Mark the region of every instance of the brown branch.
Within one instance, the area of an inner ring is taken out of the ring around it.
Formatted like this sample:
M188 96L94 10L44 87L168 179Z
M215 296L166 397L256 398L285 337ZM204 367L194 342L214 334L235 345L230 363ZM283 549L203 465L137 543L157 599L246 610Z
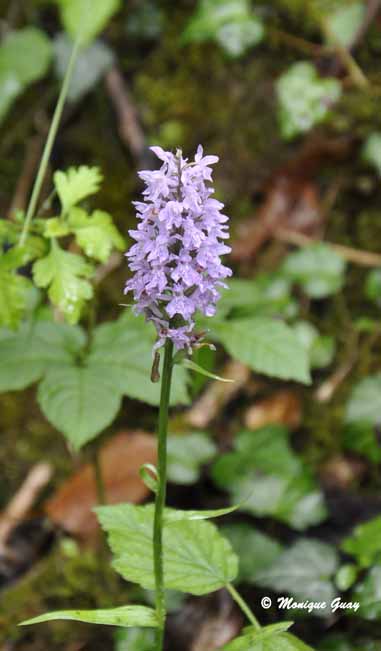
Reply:
M20 176L18 180L12 201L8 213L9 217L12 218L17 211L26 209L29 194L40 159L44 142L44 137L41 135L37 135L31 138L27 146L23 165Z
M108 72L105 77L106 88L113 104L118 118L118 130L121 139L130 150L135 159L140 162L144 153L145 143L144 133L139 123L137 110L130 93L120 71L117 66L113 66Z
M366 251L328 242L323 242L332 249L339 255L347 261L363 266L370 267L381 267L381 255L379 254ZM320 241L301 233L286 229L281 228L274 233L274 237L280 241L295 245L299 247L303 247L320 242Z

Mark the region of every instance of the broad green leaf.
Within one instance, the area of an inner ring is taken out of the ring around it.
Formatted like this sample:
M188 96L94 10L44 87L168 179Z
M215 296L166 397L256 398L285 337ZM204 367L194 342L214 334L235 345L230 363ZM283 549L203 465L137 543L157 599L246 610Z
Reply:
M132 398L154 405L158 405L160 397L160 383L152 383L150 379L152 364L152 347L154 343L154 330L151 325L145 323L143 317L136 317L130 310L126 310L124 314L116 322L103 324L95 329L94 336L89 358L89 363L98 372L100 377L105 374L113 379L116 390ZM174 369L171 396L171 404L187 404L189 400L186 387L187 377L186 370L177 365Z
M188 24L183 36L185 42L213 40L220 44L229 55L233 57L241 56L246 50L260 42L264 35L264 27L261 21L251 9L248 0L199 0L198 9Z
M323 121L329 113L330 108L337 102L341 94L341 87L340 82L333 78L320 78L313 64L309 62L298 62L291 65L289 69L278 79L276 86L279 105L279 118L282 136L286 139L291 139L299 134L307 132L314 126Z
M381 423L380 399L381 383L381 373L367 377L360 381L354 388L350 396L346 411L346 421L352 423L366 423L372 425L377 425Z
M236 577L238 561L229 544L219 533L217 529L212 523L205 521L182 520L165 524L163 542L165 587L197 595L206 594L219 589ZM153 547L152 542L154 509L152 505L144 506L136 506L128 504L114 506L98 507L96 512L103 528L108 534L110 546L114 555L113 567L126 579L138 583L145 589L154 589L155 585L153 569Z
M155 632L150 629L141 629L137 628L127 629L122 628L116 632L115 639L115 644L114 651L151 651L154 649L156 636L155 637Z
M71 167L66 172L60 171L55 172L54 177L54 183L61 202L63 213L67 213L80 202L87 197L97 193L100 187L103 177L98 167L81 166L77 168Z
M114 55L112 51L106 44L101 41L96 41L86 48L80 50L73 71L68 92L68 100L71 102L78 102L99 83L109 68L113 65L114 59ZM55 68L58 79L63 80L69 61L73 46L72 40L64 33L59 33L54 40Z
M380 307L381 305L381 269L373 269L367 276L366 280L365 289L365 293L367 297ZM380 173L381 171L381 160L380 162ZM381 156L381 150L380 153Z
M347 424L343 432L343 444L346 449L353 451L367 458L373 463L377 464L381 462L381 449L377 434L377 431L375 426L365 423L356 423Z
M264 318L248 318L246 319L237 319L216 325L216 332L221 342L233 357L246 364L255 371L283 379L292 379L308 384L310 380L308 364L308 355L305 347L301 344L291 328L282 322Z
M343 542L341 546L345 552L355 557L358 564L362 567L368 567L374 563L381 561L381 516L377 517L357 526L354 530L351 536L347 537Z
M20 390L25 388L42 377L49 368L58 366L63 368L71 363L84 346L85 338L81 329L76 326L72 326L44 321L37 321L31 320L22 324L16 332L0 329L0 357L2 361L0 368L0 391Z
M370 570L363 581L358 585L356 587L352 596L352 601L357 601L360 605L356 613L366 620L381 620L381 565L375 565Z
M308 352L310 360L310 364L312 368L323 368L329 365L332 361L335 351L334 337L320 335L319 331L310 323L305 321L298 321L293 327L295 333Z
M239 559L239 569L238 582L254 583L258 573L270 567L282 552L282 547L280 543L259 531L249 524L244 522L240 522L227 525L223 525L220 530L230 541L235 552Z
M52 239L52 248L47 256L37 261L33 267L33 275L35 283L38 287L48 288L48 294L52 304L60 309L69 323L74 324L79 321L84 303L93 296L93 288L87 279L92 275L92 266L88 264L82 256L61 249L56 242Z
M338 556L335 547L319 541L310 539L300 539L278 557L272 566L259 572L256 582L284 595L290 595L302 601L307 600L315 602L326 602L328 608L316 610L315 614L323 616L330 614L329 604L336 597L336 591L333 582L333 577L338 568Z
M335 579L335 583L337 587L340 591L347 591L355 582L358 576L358 568L355 564L351 563L346 563L339 568L336 574Z
M156 614L154 610L145 606L134 605L114 608L93 610L67 610L51 612L25 621L20 624L24 626L48 621L59 620L71 620L94 624L128 627L156 627L157 623Z
M191 434L179 435L173 435L168 438L168 481L175 483L185 485L196 483L200 475L202 465L211 461L217 452L217 448L209 436L196 432Z
M242 634L230 643L222 647L221 651L314 651L295 636L285 632L289 629L293 622L284 622L264 627L259 630L249 627L245 628Z
M75 40L79 35L81 44L87 44L97 36L106 26L111 17L118 11L121 6L121 0L55 0L60 8L61 20L67 32Z
M348 2L344 2L344 4L328 14L326 18L330 31L335 38L335 40L345 47L349 47L353 41L356 34L364 19L366 10L364 3L361 1L355 1L351 0Z
M236 438L235 444L236 450L221 457L214 464L212 470L213 479L221 488L229 491L233 503L241 505L241 510L260 516L271 515L301 530L324 519L326 515L323 497L309 471L296 456L288 445L286 430L279 426L267 426L252 432L242 432Z
M0 263L0 326L16 329L19 325L26 311L28 292L31 286L30 280L12 271L8 271L2 268Z
M110 215L103 211L97 210L89 217L85 211L80 208L72 208L69 213L68 224L74 234L78 244L84 251L86 255L102 262L106 261L114 248L122 251L125 247L125 243L124 239L114 225Z
M97 369L85 363L83 366L69 365L54 368L48 371L38 388L38 400L41 408L46 417L58 430L64 434L77 450L98 434L110 424L118 412L121 401L121 394L116 391L113 382L109 380L107 374L99 374Z
M312 298L319 299L329 296L339 291L344 286L346 263L333 249L322 243L317 243L290 254L287 258L283 266L283 273L302 287L305 292Z
M362 152L362 156L365 161L375 168L379 176L381 176L381 132L372 132L368 137L363 146Z
M15 99L32 83L44 76L48 69L52 54L50 42L43 32L33 27L28 27L9 33L4 39L0 47L0 121L4 119Z

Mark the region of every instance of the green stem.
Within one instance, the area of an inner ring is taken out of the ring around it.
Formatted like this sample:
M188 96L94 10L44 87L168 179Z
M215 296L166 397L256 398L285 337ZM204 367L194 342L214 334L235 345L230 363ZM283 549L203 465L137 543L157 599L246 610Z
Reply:
M165 345L163 370L162 377L159 416L158 439L158 489L156 494L153 537L154 557L154 565L156 596L156 609L158 622L157 637L157 651L162 651L163 647L164 639L165 617L166 619L163 563L163 519L166 495L167 438L168 413L172 373L173 344L168 338Z
M23 246L26 241L31 222L35 214L38 201L48 165L53 146L57 133L68 91L75 63L78 53L80 45L80 38L78 37L75 42L72 51L61 89L52 120L41 160L29 203L24 223L19 242L19 246Z
M257 630L262 629L258 621L253 613L247 604L241 596L236 590L233 585L229 583L225 586L230 593L235 602L236 602L246 616L250 622Z

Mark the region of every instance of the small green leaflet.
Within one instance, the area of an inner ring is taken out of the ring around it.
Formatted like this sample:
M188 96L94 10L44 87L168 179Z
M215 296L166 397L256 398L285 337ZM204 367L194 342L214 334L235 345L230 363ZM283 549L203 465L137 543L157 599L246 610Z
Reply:
M52 246L48 255L35 263L33 267L33 274L36 285L43 288L49 287L48 294L52 304L60 309L69 323L74 324L79 321L84 303L93 296L93 288L87 279L93 274L93 267L81 256L61 249L55 240L52 240Z
M213 379L220 381L230 383L235 381L227 378L223 378L202 368L202 367L191 360L186 358L181 361L181 365L191 370L207 377Z
M152 366L152 348L154 341L154 331L151 325L147 324L142 317L136 317L129 309L116 322L103 324L96 328L88 361L94 369L97 368L100 377L107 375L113 382L116 390L132 398L154 405L158 405L160 397L160 384L150 382L150 374ZM171 404L187 404L189 400L186 384L187 380L186 370L177 365L174 369L171 396Z
M0 122L4 119L15 99L32 83L44 76L48 69L51 60L52 52L50 41L42 31L33 27L26 28L9 32L4 38L0 47Z
M8 327L14 329L18 327L26 309L28 291L31 286L30 280L14 272L5 270L1 268L1 257L0 259L0 326Z
M341 546L343 551L355 557L358 564L363 568L368 567L374 563L381 562L381 515L357 526L354 530L351 536L347 537L343 542Z
M204 520L227 515L239 509L241 505L237 505L219 509L205 510L190 510L170 509L166 509L165 516L164 515L165 522L170 523L187 520L191 521L196 520Z
M301 286L308 296L315 299L321 299L336 293L344 286L346 263L343 258L336 253L332 248L323 243L316 243L290 254L286 259L282 269L283 273L289 278Z
M234 579L237 573L238 561L229 544L219 533L215 525L205 521L187 520L165 523L163 540L165 587L197 595L206 594L219 589ZM154 510L152 505L144 506L136 506L128 504L114 506L98 507L96 512L103 528L108 534L109 542L114 555L113 567L126 579L138 583L145 589L154 589L155 585L153 569L153 554L152 539Z
M329 365L332 361L335 351L335 346L334 337L328 336L320 335L319 331L311 323L304 321L299 321L294 324L293 329L300 341L305 347L309 355L311 368L323 368Z
M196 482L200 475L202 465L207 463L213 459L217 452L217 448L209 436L200 432L180 435L172 435L168 437L168 443L167 447L168 453L168 481L182 485L188 485Z
M88 256L100 261L105 262L109 257L113 249L123 250L125 247L125 241L113 223L111 216L107 213L103 211L97 210L90 216L81 208L75 207L70 210L68 218L68 225L74 234L78 244Z
M116 632L114 651L152 651L155 646L155 631L147 628L145 629L134 628L130 629L122 628Z
M79 35L81 44L85 45L91 42L106 26L109 20L121 6L121 0L55 0L60 8L61 20L66 30L74 41Z
M331 614L329 607L330 602L336 597L336 590L333 584L333 578L338 568L339 561L336 549L332 546L317 540L307 539L299 539L296 543L282 553L270 567L259 572L256 578L256 582L283 594L291 595L300 601L308 600L316 602L326 602L328 608L316 610L315 614L323 617Z
M374 132L369 135L367 139L364 143L362 151L362 156L363 160L370 164L377 172L380 177L381 175L381 132Z
M151 608L136 605L138 606L126 606L108 609L90 610L67 610L51 612L25 621L20 624L22 626L40 623L55 620L70 620L83 622L93 624L108 625L124 627L157 627L156 612Z
M41 408L47 418L57 429L63 433L77 450L111 424L119 409L121 402L121 394L115 390L113 382L105 375L99 375L98 371L89 365L78 366L73 364L54 368L47 372L38 389L38 401Z
M246 364L255 371L283 379L292 379L306 384L310 383L308 353L290 327L284 323L273 319L261 318L246 318L244 319L235 319L215 326L215 331L219 339L233 357Z
M83 347L85 342L84 332L77 326L72 326L44 321L37 321L31 320L24 323L14 332L4 329L0 330L0 355L2 362L0 366L0 391L21 390L40 379L47 370L52 367L64 367L73 363L74 358Z
M345 0L342 6L334 10L327 13L326 20L329 27L329 31L339 44L345 47L350 47L364 19L366 11L365 4L361 1L351 1Z
M262 631L266 631L266 628L261 630L258 637L252 633L245 634L237 638L237 639L221 648L221 651L314 651L311 647L307 645L299 639L288 633L272 633L259 635Z
M285 140L293 139L298 134L307 132L315 125L323 121L329 113L329 108L337 102L341 94L341 87L340 82L333 78L320 78L313 64L307 61L293 63L286 72L279 78L276 87L279 105L279 117L281 132Z
M103 177L98 167L93 167L81 166L77 168L71 167L66 172L60 171L55 172L54 177L54 184L61 202L62 208L62 212L66 214L83 199L98 192Z
M346 421L350 423L366 423L372 425L379 425L381 422L380 401L381 381L381 373L365 378L356 384L350 396L346 411Z
M363 618L372 621L381 619L381 565L376 565L371 568L363 581L357 586L352 595L352 601L358 601L360 605L359 609L356 613Z

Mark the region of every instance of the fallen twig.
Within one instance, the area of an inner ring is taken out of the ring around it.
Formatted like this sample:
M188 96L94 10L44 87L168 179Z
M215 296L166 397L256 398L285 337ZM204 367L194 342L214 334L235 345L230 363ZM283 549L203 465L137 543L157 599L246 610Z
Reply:
M118 128L120 137L130 150L135 159L140 163L144 152L145 144L145 138L141 127L139 123L137 111L124 79L117 66L113 66L107 73L105 77L105 82L107 90L116 111L118 119Z

